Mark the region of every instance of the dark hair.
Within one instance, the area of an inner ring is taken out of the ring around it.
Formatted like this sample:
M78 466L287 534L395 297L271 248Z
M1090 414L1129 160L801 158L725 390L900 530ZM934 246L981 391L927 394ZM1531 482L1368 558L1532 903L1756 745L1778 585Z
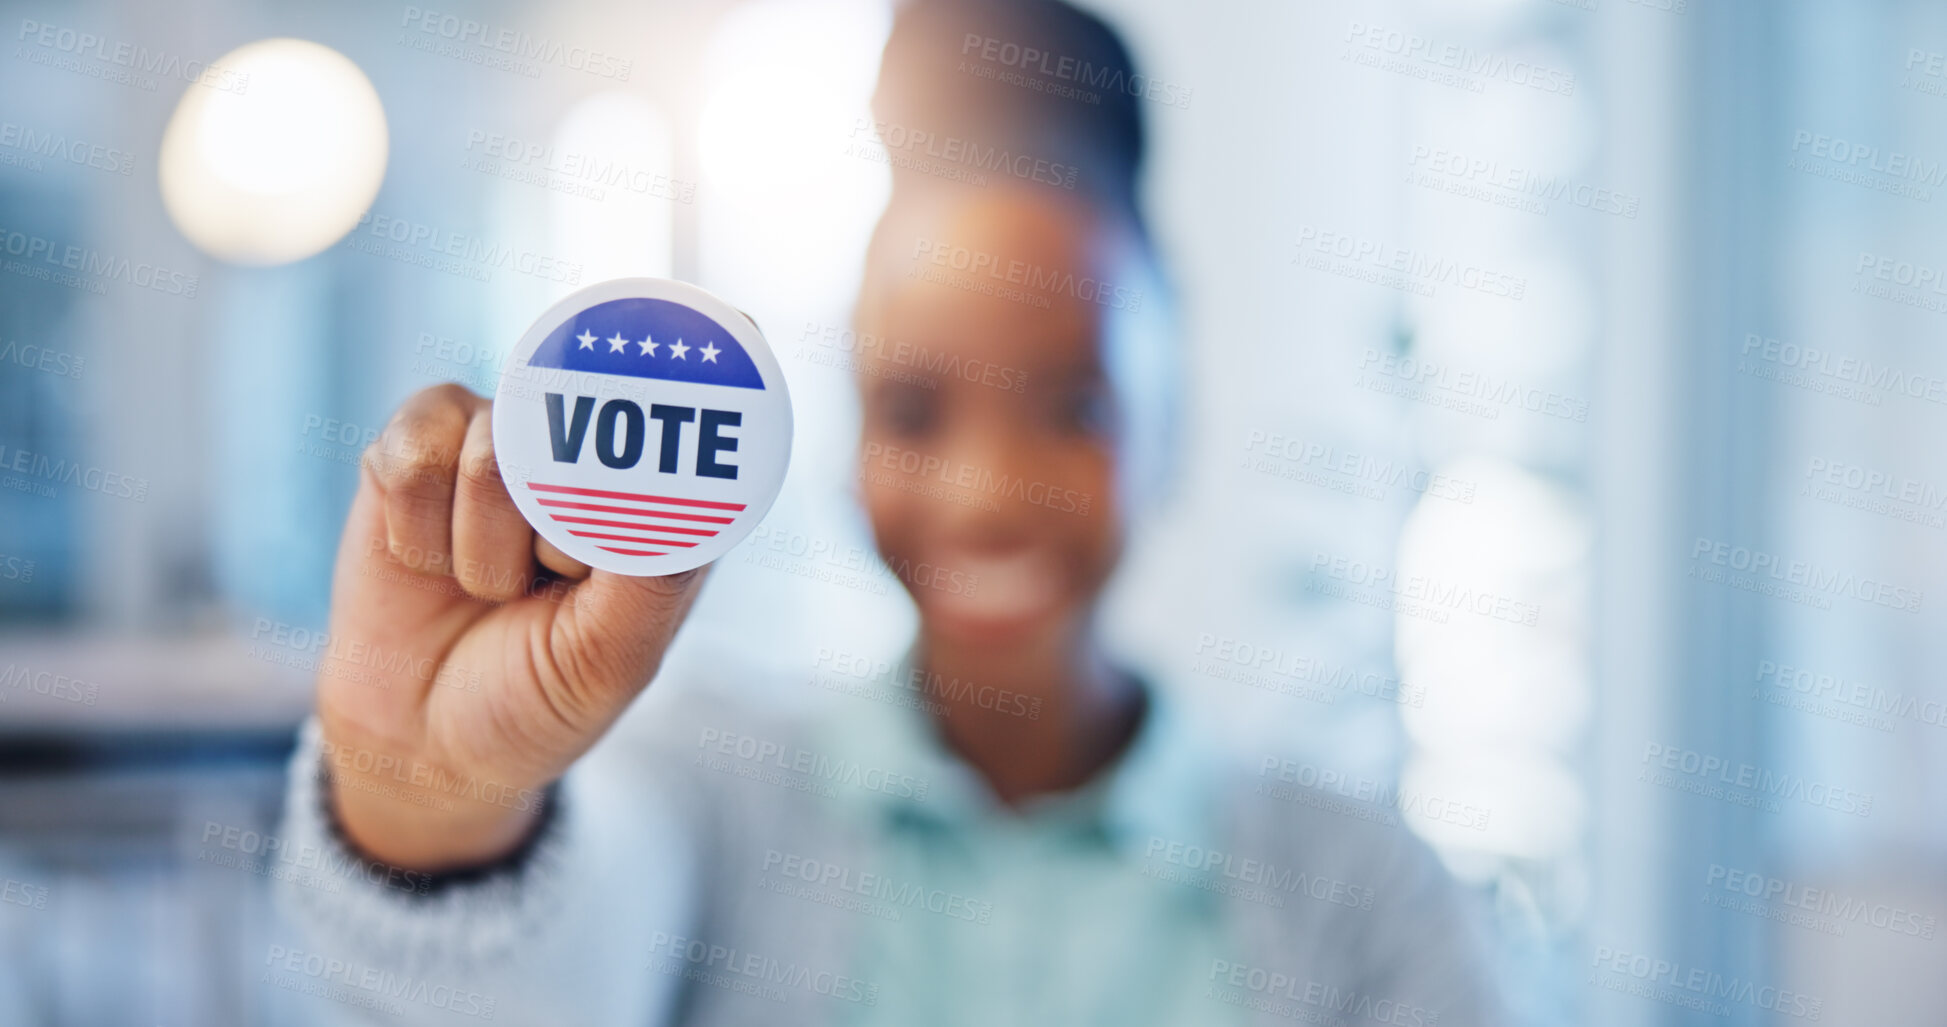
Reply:
M1138 233L1146 236L1135 196L1146 143L1136 92L1141 84L1128 51L1116 33L1098 17L1060 0L909 0L899 6L885 49L872 110L884 125L956 139L980 152L997 151L1075 170L1072 192L1099 209L1124 216ZM893 167L894 196L938 183L916 172Z
M1166 282L1136 197L1146 144L1138 100L1143 84L1121 39L1101 19L1060 0L904 0L894 17L872 106L882 131L927 132L939 139L956 139L966 151L993 151L1077 169L1072 186L1042 186L1082 203L1133 241L1128 262L1111 272L1121 287L1134 289L1134 303L1104 309L1104 363L1117 398L1124 467L1117 478L1127 512L1138 514L1156 509L1174 465L1178 373ZM958 183L894 161L892 196L869 247L867 265L891 258L896 211L923 205L923 197L961 188ZM874 279L869 273L860 300L866 304Z

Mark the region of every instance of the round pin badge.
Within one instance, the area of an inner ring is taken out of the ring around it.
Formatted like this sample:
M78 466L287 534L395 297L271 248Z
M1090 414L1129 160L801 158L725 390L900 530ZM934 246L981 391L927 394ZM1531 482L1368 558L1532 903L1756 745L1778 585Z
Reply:
M607 281L579 290L549 308L526 332L502 369L492 416L493 439L503 480L526 521L562 552L595 568L638 577L671 574L707 564L741 541L765 515L782 486L794 432L790 400L778 362L752 320L696 285L659 279L633 278Z

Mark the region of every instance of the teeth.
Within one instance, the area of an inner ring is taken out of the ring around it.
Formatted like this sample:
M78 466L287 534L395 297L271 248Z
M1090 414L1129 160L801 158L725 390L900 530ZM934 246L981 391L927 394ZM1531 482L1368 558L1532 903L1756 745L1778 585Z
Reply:
M970 588L957 594L947 591L934 593L934 597L964 614L987 619L1008 619L1036 612L1046 607L1058 591L1058 577L1055 561L1033 552L1023 552L1003 557L958 555L940 566L965 574Z

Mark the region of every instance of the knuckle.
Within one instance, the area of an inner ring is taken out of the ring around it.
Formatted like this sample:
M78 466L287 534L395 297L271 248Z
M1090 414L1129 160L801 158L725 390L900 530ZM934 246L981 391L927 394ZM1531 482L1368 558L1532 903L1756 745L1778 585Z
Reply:
M392 505L388 513L409 527L430 529L435 528L443 529L449 526L450 510L435 491L421 484L398 489L392 493Z
M444 564L450 551L450 513L438 502L425 497L400 493L395 495L395 503L388 512L394 542L408 544L426 553L428 558Z
M453 528L456 544L459 548L492 557L509 566L524 566L531 558L530 527L498 481L484 482L462 477L453 508ZM519 560L507 559L511 555Z
M444 407L463 411L467 411L478 398L475 394L460 384L453 382L444 382L423 388L407 401L406 407L421 406L432 408Z
M451 481L453 454L451 447L445 444L424 423L406 422L389 431L383 439L376 469L389 487L404 487L427 484L444 484Z
M458 470L460 484L482 495L489 496L504 490L504 478L491 445L484 445L475 450L470 450L460 462Z
M450 482L454 465L461 459L457 441L462 437L470 416L471 394L458 385L447 384L422 390L397 410L370 454L374 469L388 485L403 485L422 480Z
M522 594L525 573L516 568L497 562L468 558L459 561L457 578L464 589L476 597L496 602L504 602L515 598Z

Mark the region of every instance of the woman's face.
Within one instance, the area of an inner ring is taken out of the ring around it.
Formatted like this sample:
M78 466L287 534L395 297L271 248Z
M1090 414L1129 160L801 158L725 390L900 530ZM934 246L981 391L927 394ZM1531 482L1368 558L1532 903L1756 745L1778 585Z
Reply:
M1113 401L1102 359L1100 308L1082 299L1100 279L1096 222L1074 207L1031 195L1004 194L954 201L890 223L861 303L861 491L881 555L915 599L929 641L1018 646L1054 643L1081 629L1121 550L1122 525L1116 499Z

